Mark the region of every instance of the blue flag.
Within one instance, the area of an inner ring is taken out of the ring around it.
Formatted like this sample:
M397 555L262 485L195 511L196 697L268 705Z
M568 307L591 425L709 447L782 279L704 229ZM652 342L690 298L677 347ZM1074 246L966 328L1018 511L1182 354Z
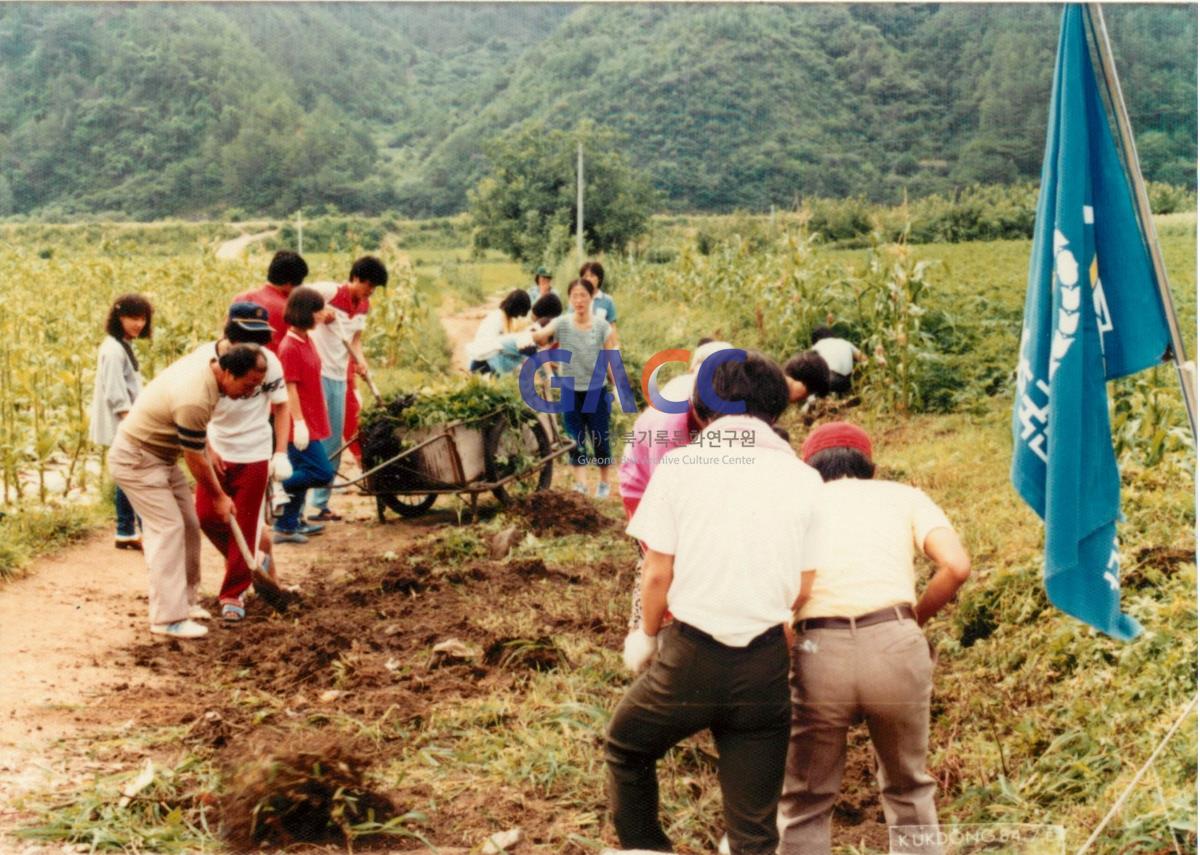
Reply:
M1068 4L1063 15L1053 87L1023 323L1012 428L1015 442L1011 477L1020 496L1046 521L1044 584L1054 606L1116 638L1129 640L1141 631L1136 620L1121 612L1116 524L1120 517L1119 480L1111 436L1105 380L1131 374L1161 361L1171 340L1149 253L1136 216L1131 190L1113 139L1088 50L1082 6Z

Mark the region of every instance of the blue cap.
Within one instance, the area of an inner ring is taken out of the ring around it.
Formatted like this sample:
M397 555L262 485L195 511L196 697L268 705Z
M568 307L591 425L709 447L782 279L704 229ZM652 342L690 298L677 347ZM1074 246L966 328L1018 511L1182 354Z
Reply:
M250 302L237 302L232 304L229 310L228 319L244 331L252 332L271 331L267 309L257 304Z

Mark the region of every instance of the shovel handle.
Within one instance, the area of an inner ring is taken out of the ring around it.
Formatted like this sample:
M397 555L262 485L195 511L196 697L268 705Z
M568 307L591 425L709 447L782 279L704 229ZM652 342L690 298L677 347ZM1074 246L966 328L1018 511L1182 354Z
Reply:
M250 550L235 516L231 515L229 519L229 524L235 540L240 552L248 567L261 569Z

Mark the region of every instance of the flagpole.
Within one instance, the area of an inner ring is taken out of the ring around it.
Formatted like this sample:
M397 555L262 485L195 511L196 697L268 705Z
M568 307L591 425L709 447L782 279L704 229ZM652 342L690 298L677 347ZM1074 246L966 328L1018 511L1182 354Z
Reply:
M1087 3L1085 7L1091 27L1096 50L1101 62L1102 72L1121 138L1121 149L1127 174L1131 182L1143 233L1154 267L1155 277L1171 337L1172 354L1181 385L1185 406L1195 443L1197 437L1196 396L1194 365L1188 361L1169 287L1161 250L1153 222L1151 209L1134 142L1128 115L1112 56L1111 47L1100 3Z

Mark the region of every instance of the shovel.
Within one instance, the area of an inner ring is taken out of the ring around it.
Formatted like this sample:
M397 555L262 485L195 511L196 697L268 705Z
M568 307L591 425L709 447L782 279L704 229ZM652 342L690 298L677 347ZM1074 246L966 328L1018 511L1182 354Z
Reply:
M369 389L378 405L382 406L384 402L381 394L369 372L364 373L364 377ZM348 353L352 353L349 340L343 337L339 336Z
M253 585L257 594L262 598L265 603L278 612L283 612L287 610L289 603L288 596L255 559L249 548L235 516L231 515L229 522L235 541L246 563L251 569Z

